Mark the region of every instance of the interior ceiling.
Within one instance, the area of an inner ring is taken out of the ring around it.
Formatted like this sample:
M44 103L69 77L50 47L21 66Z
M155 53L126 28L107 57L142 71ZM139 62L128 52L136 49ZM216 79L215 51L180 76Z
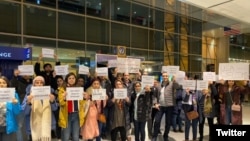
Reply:
M223 27L230 27L233 25L238 25L238 27L241 33L250 33L250 18L248 17L248 13L250 13L250 5L249 0L178 0L189 5L192 5L198 7L202 9L202 11L198 11L203 13L201 20L209 22L221 26L221 28L217 28L210 30L207 31L203 33L204 35L209 36L217 37L224 36Z

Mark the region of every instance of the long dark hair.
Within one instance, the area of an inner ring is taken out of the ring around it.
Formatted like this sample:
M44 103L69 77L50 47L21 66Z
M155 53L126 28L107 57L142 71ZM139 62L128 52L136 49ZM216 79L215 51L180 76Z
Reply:
M68 85L68 79L70 76L74 76L75 77L75 81L76 79L77 78L76 75L72 72L68 73L65 77L65 84L64 88L66 88ZM76 86L77 81L76 80L75 83L72 85L73 87Z

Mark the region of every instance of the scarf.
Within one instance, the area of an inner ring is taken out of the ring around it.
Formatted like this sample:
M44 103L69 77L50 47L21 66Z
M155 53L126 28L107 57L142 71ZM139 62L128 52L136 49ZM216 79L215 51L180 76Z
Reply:
M52 113L50 104L49 100L42 100L44 101L38 100L33 100L31 114L30 125L31 129L32 141L51 141L51 127L52 117L51 113Z

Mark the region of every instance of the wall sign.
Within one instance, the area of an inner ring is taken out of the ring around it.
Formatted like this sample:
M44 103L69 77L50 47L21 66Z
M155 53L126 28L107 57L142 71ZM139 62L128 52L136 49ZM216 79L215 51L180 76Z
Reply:
M30 60L32 56L32 52L31 48L24 48L12 47L0 46L0 59L13 60Z

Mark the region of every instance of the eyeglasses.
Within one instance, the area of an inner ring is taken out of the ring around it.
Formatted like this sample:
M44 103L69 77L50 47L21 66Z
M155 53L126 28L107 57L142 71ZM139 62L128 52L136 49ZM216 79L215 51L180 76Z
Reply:
M162 77L168 77L168 75L162 75Z

